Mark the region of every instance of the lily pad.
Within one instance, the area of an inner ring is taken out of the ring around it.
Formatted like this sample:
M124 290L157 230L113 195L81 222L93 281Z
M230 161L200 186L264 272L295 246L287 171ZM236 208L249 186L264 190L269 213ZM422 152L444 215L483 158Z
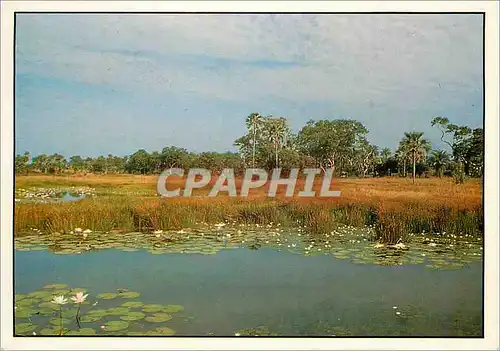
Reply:
M59 327L61 322L60 318L56 317L49 320L49 323L55 326ZM69 319L63 318L62 320L62 324L63 326L68 324L72 321Z
M131 311L128 308L124 307L116 307L107 310L107 314L113 316L121 316L126 314Z
M28 295L26 294L15 294L14 298L15 302L18 302L24 299L26 299Z
M28 318L35 313L35 310L30 308L19 308L15 310L14 314L15 318Z
M121 305L122 307L133 308L138 308L143 306L145 304L139 301L128 301L130 302L126 302Z
M135 331L133 332L129 332L125 335L130 336L144 336L148 334L145 332L139 332Z
M95 297L102 299L113 299L117 297L119 295L115 293L102 293L100 294L99 294Z
M70 331L66 334L64 335L95 335L96 333L96 331L94 329L90 328L81 328L83 329L76 330L72 330Z
M96 309L98 310L91 310L86 314L89 315L96 316L100 316L102 317L107 315L108 314L108 310L100 309Z
M55 329L45 328L41 330L40 330L39 334L43 336L58 336L60 332L59 329Z
M71 290L70 288L70 293L73 294L75 294L79 292L86 293L88 290L85 288L72 288Z
M122 292L118 294L118 296L126 299L131 298L135 298L140 296L140 293L138 292L126 291L128 292Z
M59 310L59 305L49 302L45 302L41 303L37 306L40 308L46 309Z
M80 320L83 323L92 323L96 321L100 320L105 316L97 315L85 315L81 317Z
M37 326L31 323L20 323L15 325L15 333L18 334L24 334L32 331L36 329L37 327Z
M144 319L145 321L155 323L159 323L167 321L172 319L172 317L170 314L164 313L155 313L151 316L149 316Z
M36 305L39 301L38 299L31 298L27 298L17 302L18 307L19 306L28 307Z
M180 305L168 305L163 308L163 312L170 313L174 313L179 312L184 310L184 307Z
M173 330L167 327L160 327L148 332L147 331L147 335L159 335L168 336L175 335L176 332Z
M165 307L161 305L157 304L149 304L143 306L142 311L146 313L151 313L163 311Z
M144 313L140 312L135 312L131 311L126 314L121 316L120 319L127 321L133 321L142 319L146 316Z
M49 296L52 296L52 293L50 291L46 291L40 290L42 291L37 291L29 293L28 296L30 297L37 298L41 298Z
M110 321L106 323L105 324L105 330L108 331L117 331L125 329L129 327L129 323L126 321Z
M70 293L70 290L68 289L60 289L52 291L52 295L55 296L66 295Z
M54 309L44 308L42 308L38 310L38 313L41 315L46 316L50 316L54 315L55 311Z

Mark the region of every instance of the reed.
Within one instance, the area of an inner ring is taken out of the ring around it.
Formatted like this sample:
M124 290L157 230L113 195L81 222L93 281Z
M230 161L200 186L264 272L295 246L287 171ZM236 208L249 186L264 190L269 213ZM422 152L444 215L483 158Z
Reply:
M341 198L287 198L279 195L285 189L278 189L278 198L265 197L265 189L258 189L247 198L222 196L211 198L202 197L161 199L155 196L153 177L138 176L85 177L55 180L29 176L16 178L17 186L47 185L47 183L60 185L95 186L99 196L74 203L48 204L15 204L14 233L19 236L33 228L48 232L62 231L69 232L76 227L87 228L96 231L141 231L178 229L209 223L227 222L260 224L279 223L283 226L302 226L312 233L327 233L342 224L354 226L369 225L375 227L376 239L388 243L404 241L408 233L445 233L481 235L483 231L483 212L481 202L481 191L479 182L471 182L458 186L447 180L427 179L413 186L404 179L378 179L336 180L336 185L342 192ZM196 193L202 195L203 189Z

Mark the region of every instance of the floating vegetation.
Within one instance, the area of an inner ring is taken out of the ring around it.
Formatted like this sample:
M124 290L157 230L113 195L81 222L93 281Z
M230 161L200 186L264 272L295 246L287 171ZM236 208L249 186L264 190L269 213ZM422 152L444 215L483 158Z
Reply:
M278 336L278 334L276 333L271 332L266 328L268 327L260 326L259 327L239 330L235 334L235 336Z
M164 313L154 313L153 315L145 318L145 321L149 322L158 323L164 322L172 319L172 317L170 314Z
M43 289L63 289L69 287L65 284L51 284L44 286Z
M82 288L63 289L68 285L60 284L45 285L42 290L34 291L27 294L16 294L14 311L15 323L15 334L21 336L29 336L42 335L46 336L87 335L161 335L165 336L174 335L175 331L166 325L161 324L174 319L170 313L183 311L183 306L175 305L146 304L141 301L124 301L119 298L139 297L139 293L123 289L117 289L118 293L103 293L95 295L91 302L86 301L90 295ZM43 301L47 294L53 299L49 301ZM97 310L96 305L102 306ZM152 323L155 327L151 328ZM94 300L99 296L98 300Z
M119 295L115 293L100 293L102 294L98 294L96 297L100 299L105 299L107 300L116 298Z
M126 321L110 321L104 324L104 329L108 331L117 331L121 330L126 329L129 327L129 323Z
M127 321L132 321L139 320L145 318L146 314L141 312L138 312L130 311L120 317L120 319Z
M126 299L139 297L140 295L140 293L136 292L130 292L126 291L128 292L122 292L118 294L118 296Z
M122 307L133 308L139 308L143 306L144 304L143 302L137 301L128 301L130 302L126 302L121 305Z
M164 310L165 306L157 304L151 304L147 305L144 305L142 309L142 311L148 313L152 313L159 312Z
M15 189L15 201L22 203L50 203L64 201L72 201L81 199L87 197L95 196L95 189L88 187L58 187L50 188L32 187L30 188L19 188Z
M427 233L409 234L405 242L394 245L383 245L375 241L376 233L372 225L359 228L351 226L338 226L336 230L321 234L308 234L304 228L286 229L273 223L266 225L243 225L229 224L222 228L206 225L202 228L187 229L180 231L162 231L158 234L134 232L128 233L107 233L95 232L83 239L80 234L60 233L28 235L14 238L16 250L30 251L34 247L44 247L49 251L59 254L84 254L85 252L112 249L128 252L147 249L151 254L186 254L207 255L214 254L221 250L256 247L261 249L286 250L293 253L307 256L330 255L337 259L351 261L357 264L369 264L389 266L397 265L422 264L431 269L459 269L465 265L482 260L482 242L480 238L465 234L436 233L431 236ZM113 299L118 298L131 299L141 296L138 292L120 291L115 293L103 293L96 297L102 299ZM50 284L43 289L58 289L60 294L69 293L59 284ZM45 298L48 292L35 292L34 295L22 297L26 299L38 297Z

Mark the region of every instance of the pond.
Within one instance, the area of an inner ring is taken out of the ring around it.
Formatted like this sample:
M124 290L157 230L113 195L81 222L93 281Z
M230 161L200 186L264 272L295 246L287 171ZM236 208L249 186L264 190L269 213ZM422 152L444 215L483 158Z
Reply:
M15 201L21 203L52 203L69 202L78 201L91 196L95 196L94 189L86 187L76 188L75 186L70 188L32 188L28 189L20 188L15 190Z
M400 263L376 264L373 259L363 261L346 256L336 257L332 254L344 250L337 247L312 254L297 249L311 246L311 239L294 232L287 236L282 230L281 241L289 244L275 246L247 233L264 233L263 238L273 237L269 231L254 228L246 233L242 230L204 231L197 235L175 234L188 239L176 242L169 234L118 234L123 242L117 244L112 233L93 239L92 250L83 250L81 240L72 242L73 247L81 247L72 251L68 249L70 241L62 234L42 240L31 236L19 238L16 243L15 270L16 313L20 311L16 323L21 326L17 333L28 335L53 332L59 325L58 305L50 306L51 297L59 292L69 295L66 284L71 288L84 288L88 294L88 305L82 305L82 329L106 335L173 335L190 336L278 335L293 336L480 336L482 332L482 264L480 259L464 261L453 269L433 268L430 250L424 259L412 262L404 260ZM74 317L76 305L66 304L65 328L78 330ZM356 255L369 249L373 253L373 243L356 240L357 247L346 250ZM410 250L395 256L422 256L421 251ZM158 241L171 238L165 246L171 249L158 248ZM54 283L62 286L46 286Z

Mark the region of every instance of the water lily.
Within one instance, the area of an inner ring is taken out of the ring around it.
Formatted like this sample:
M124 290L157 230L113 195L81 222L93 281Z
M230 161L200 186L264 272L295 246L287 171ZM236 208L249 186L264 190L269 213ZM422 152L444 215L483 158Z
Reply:
M67 297L66 299L64 296L65 295L61 295L53 298L51 302L55 304L63 305L67 303L68 303Z
M81 304L85 301L88 295L89 294L85 294L84 296L83 292L78 292L74 295L76 296L71 297L71 299L74 303Z
M235 333L235 336L240 336L242 334L238 333Z
M396 315L400 315L402 313L398 311L397 310Z

